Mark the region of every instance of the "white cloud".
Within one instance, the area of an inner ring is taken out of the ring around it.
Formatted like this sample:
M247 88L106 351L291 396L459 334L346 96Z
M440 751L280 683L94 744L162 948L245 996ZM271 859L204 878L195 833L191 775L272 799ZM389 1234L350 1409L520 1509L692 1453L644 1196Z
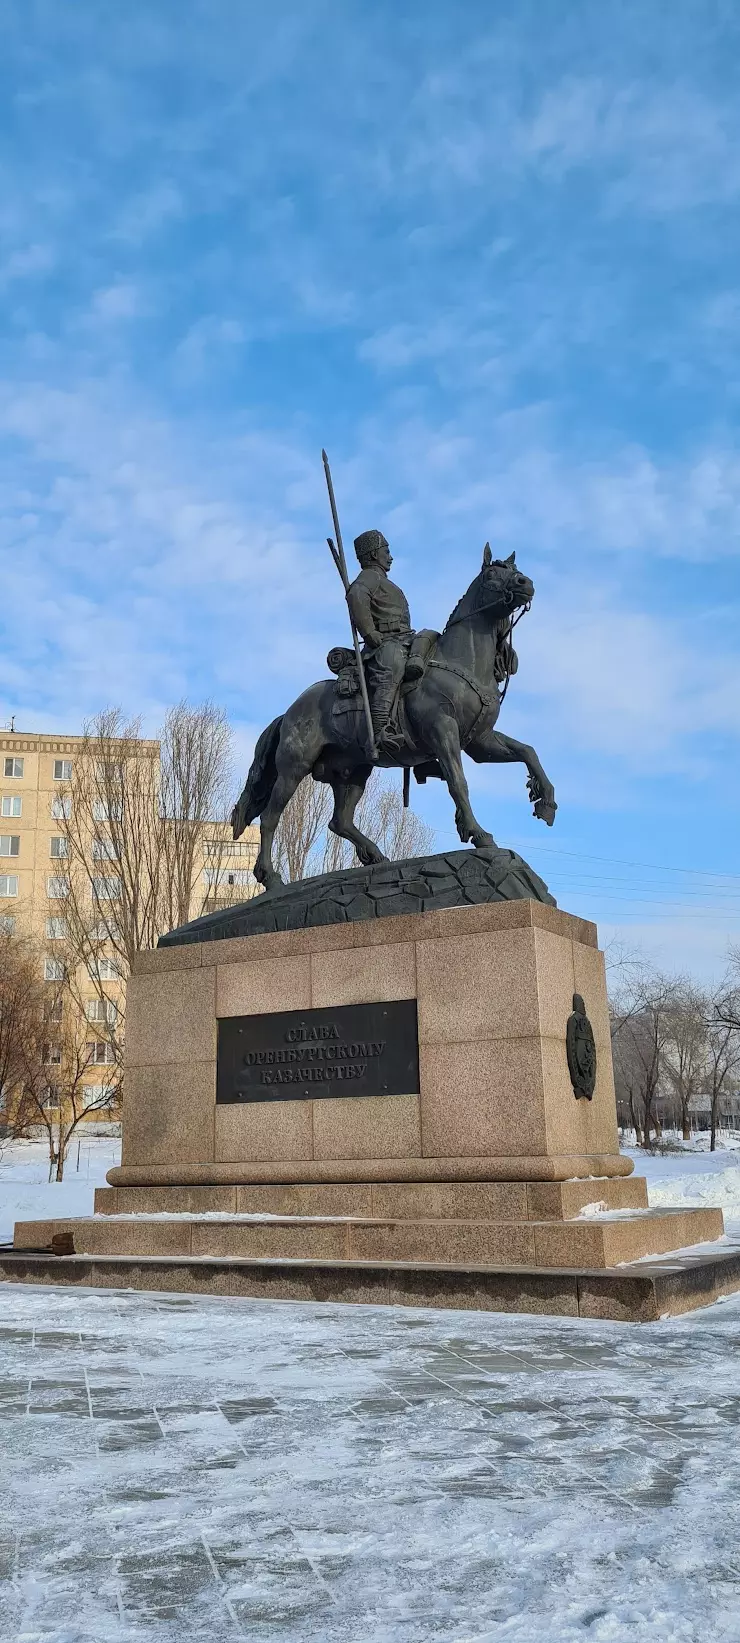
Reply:
M176 374L184 380L190 381L199 378L204 371L213 370L214 357L218 357L221 370L225 357L238 358L238 352L247 339L247 332L243 323L237 319L215 314L202 315L191 327L174 350L173 364Z
M687 74L672 84L659 76L643 77L623 64L597 76L585 69L563 74L543 90L534 90L528 108L515 76L508 85L503 74L487 95L484 78L490 67L484 57L476 64L466 55L460 65L428 79L417 98L405 134L407 147L401 175L411 182L424 178L439 191L443 186L464 195L492 178L504 184L541 172L552 184L567 181L575 171L601 175L600 199L608 210L634 208L662 214L735 198L740 188L740 123L735 99L707 95Z
M0 265L0 284L25 281L47 273L54 267L56 260L56 252L51 245L39 242L29 244L10 253Z
M615 762L623 776L648 775L656 778L667 770L694 779L708 775L714 758L706 740L715 736L740 740L740 657L713 639L709 627L703 644L701 625L631 608L618 593L602 589L573 602L566 589L551 590L538 609L537 599L530 617L531 628L519 641L522 658L522 682L510 706L521 717L521 699L528 700L530 719L556 736L561 747L576 749L579 762L587 748L591 764Z
M142 311L141 295L135 284L122 280L100 289L94 293L92 303L92 313L95 318L105 321L116 321L138 317Z
M173 182L165 179L155 182L151 187L127 197L111 230L112 237L138 247L166 228L186 212L186 204L182 192Z

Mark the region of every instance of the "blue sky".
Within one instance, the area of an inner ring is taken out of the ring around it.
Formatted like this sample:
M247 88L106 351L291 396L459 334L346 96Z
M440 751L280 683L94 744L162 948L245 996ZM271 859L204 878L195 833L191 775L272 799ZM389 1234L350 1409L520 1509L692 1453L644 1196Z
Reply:
M0 718L30 729L78 729L85 716L111 701L142 714L148 729L175 698L211 696L229 709L244 764L257 730L324 669L327 646L345 638L345 613L324 537L329 529L319 449L329 449L346 538L376 524L389 536L416 625L440 626L479 565L483 541L516 556L538 586L534 609L518 630L521 664L500 725L534 743L555 782L561 807L552 833L531 819L520 769L471 771L474 802L500 843L515 843L551 883L561 905L589 913L666 962L714 973L740 924L738 607L740 251L740 10L722 1L464 0L248 4L248 0L79 0L75 6L6 0L0 58ZM452 806L435 783L417 793L441 849L453 843Z

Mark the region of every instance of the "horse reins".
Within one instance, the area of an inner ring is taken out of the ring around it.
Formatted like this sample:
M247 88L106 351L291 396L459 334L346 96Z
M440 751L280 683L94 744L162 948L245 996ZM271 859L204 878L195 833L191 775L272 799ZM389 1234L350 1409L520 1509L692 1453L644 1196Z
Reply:
M510 619L509 625L504 636L503 644L511 647L512 634L515 627L522 618L531 608L531 599L519 609L518 614ZM501 705L505 698L512 674L507 666L506 680L499 695L499 704Z

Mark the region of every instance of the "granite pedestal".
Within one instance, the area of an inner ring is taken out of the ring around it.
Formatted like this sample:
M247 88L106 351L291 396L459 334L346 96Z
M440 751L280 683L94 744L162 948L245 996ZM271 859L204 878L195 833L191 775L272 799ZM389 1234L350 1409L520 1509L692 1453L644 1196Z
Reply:
M122 1165L108 1175L113 1186L327 1182L549 1180L627 1175L632 1165L619 1155L604 967L593 925L535 901L514 901L164 948L140 954L127 996L125 1108ZM419 1089L392 1095L224 1104L216 1103L217 1022L227 1018L399 1000L415 1000L418 1017ZM574 1099L564 1042L575 991L586 1001L597 1044L598 1072L593 1101Z
M593 925L543 902L518 900L162 947L139 955L128 988L122 1162L96 1196L96 1216L78 1221L19 1224L4 1275L58 1272L60 1281L250 1294L563 1311L640 1318L699 1304L740 1283L740 1259L723 1245L720 1210L649 1210L645 1183L619 1151L604 963ZM575 993L583 998L597 1047L593 1099L578 1098L570 1074L565 1035ZM660 1281L649 1265L698 1244L705 1247ZM364 1009L387 1039L331 1047L360 1030ZM380 1069L395 1020L402 1022L399 1055L388 1073ZM56 1263L41 1253L62 1233L75 1254ZM308 1077L301 1047L318 1038L320 1070ZM240 1053L242 1043L284 1046Z

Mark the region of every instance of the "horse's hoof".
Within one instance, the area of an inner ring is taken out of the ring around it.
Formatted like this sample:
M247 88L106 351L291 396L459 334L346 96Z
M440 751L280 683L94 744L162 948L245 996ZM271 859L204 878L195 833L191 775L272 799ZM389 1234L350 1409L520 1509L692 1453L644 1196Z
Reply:
M475 829L470 836L471 842L476 849L484 849L494 845L494 840L492 835L487 831L480 829Z
M539 799L535 804L533 813L536 818L541 820L551 827L554 822L556 812L558 807L555 801L548 802L543 799Z
M356 849L356 854L358 858L363 866L372 866L381 864L389 859L378 849L370 851L366 849L362 850Z

